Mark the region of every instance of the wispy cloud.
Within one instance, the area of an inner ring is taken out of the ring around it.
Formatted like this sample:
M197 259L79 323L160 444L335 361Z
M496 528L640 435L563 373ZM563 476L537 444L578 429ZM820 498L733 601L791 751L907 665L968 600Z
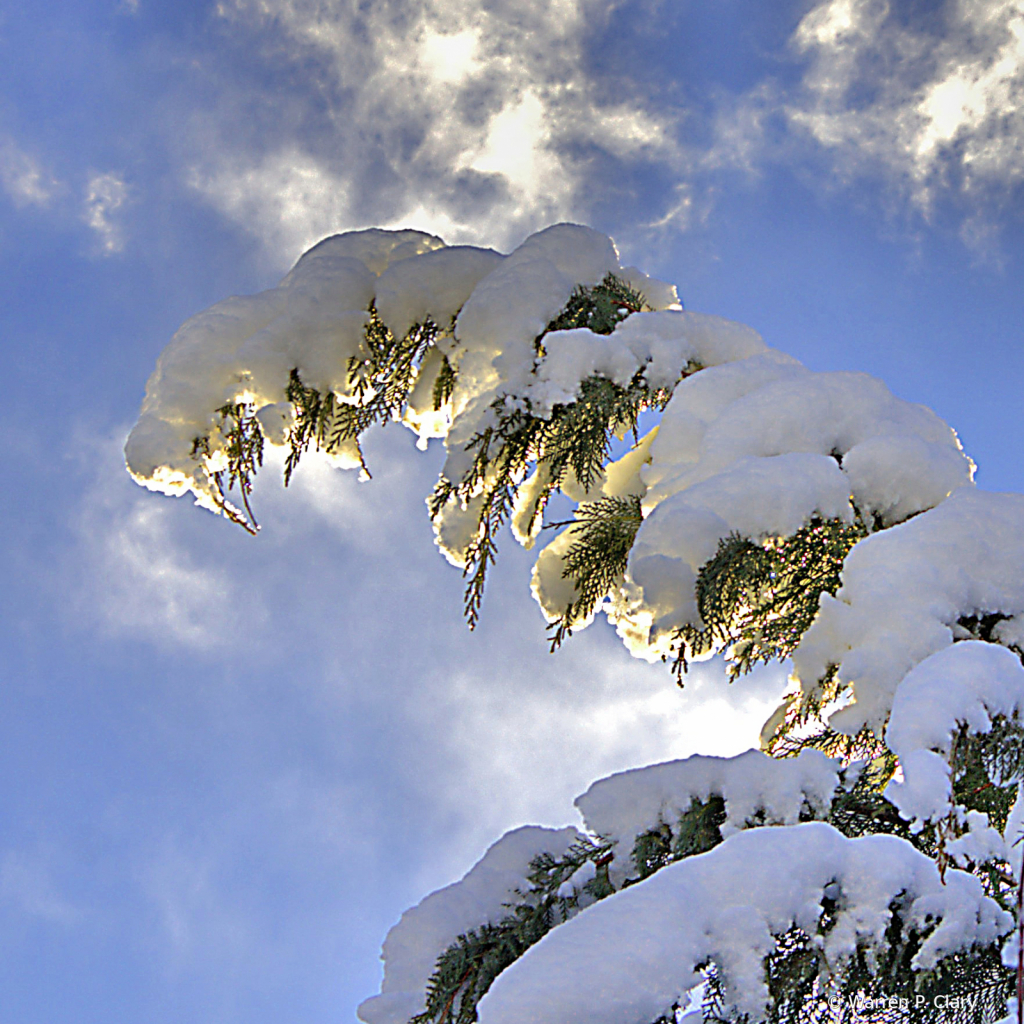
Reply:
M127 201L129 194L128 186L119 175L111 172L92 175L86 184L84 202L83 218L87 225L97 234L101 253L108 255L113 255L123 250L125 241L123 229L117 219L117 212Z
M13 908L30 918L64 926L75 924L83 915L83 911L61 895L53 880L45 851L38 849L34 851L22 850L8 850L0 856L0 905Z
M252 164L242 155L218 161L214 166L192 168L191 185L210 199L227 217L257 234L269 250L296 256L318 240L349 223L349 189L345 179L309 153L290 145Z
M734 754L757 745L760 729L777 705L787 683L784 670L761 671L730 687L720 660L693 667L681 692L663 665L652 666L629 658L611 632L600 627L576 638L553 657L538 649L517 658L515 635L519 633L518 649L530 648L540 625L527 608L497 638L498 647L451 676L431 678L416 705L426 733L434 736L446 763L444 789L431 785L430 799L442 805L465 830L467 846L485 846L501 830L527 821L553 825L578 822L571 801L595 779L626 768L699 753ZM467 807L477 808L473 817L461 813Z
M951 0L927 7L883 0L825 0L814 7L798 25L792 43L808 64L798 93L786 99L786 113L791 124L834 155L837 168L848 180L864 174L883 174L892 190L928 218L941 202L955 200L966 212L967 233L984 236L983 222L1024 178L1024 0Z
M82 443L82 456L92 462L91 480L72 524L79 539L72 602L77 615L109 634L142 638L160 648L187 651L220 649L245 621L257 622L262 613L258 603L246 597L222 568L205 564L190 551L188 539L181 529L182 513L200 514L177 504L161 500L140 490L129 478L123 464L123 437L115 436Z
M46 172L37 159L22 149L9 137L0 137L0 185L15 205L21 207L29 205L44 207L50 205L57 187L57 182Z
M585 50L588 29L606 19L614 6L611 0L505 3L459 0L441 5L419 0L403 4L356 5L342 0L225 0L218 9L221 16L256 39L273 40L274 60L284 53L303 99L283 103L281 121L244 146L231 124L221 122L216 131L231 144L212 146L195 163L192 180L209 201L275 247L287 245L289 259L323 232L358 226L401 223L443 233L451 241L511 242L552 220L585 215L592 196L587 185L600 162L638 163L681 159L673 130L677 112L654 107L622 87L611 97L589 70ZM317 115L330 130L314 135L305 130ZM260 203L261 196L287 197ZM321 212L309 213L310 200Z

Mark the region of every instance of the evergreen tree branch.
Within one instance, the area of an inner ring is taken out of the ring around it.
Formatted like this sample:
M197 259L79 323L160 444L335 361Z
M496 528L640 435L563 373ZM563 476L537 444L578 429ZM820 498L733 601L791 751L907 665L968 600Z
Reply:
M735 533L720 541L716 554L699 571L696 586L697 607L703 625L682 627L676 634L675 672L680 679L691 659L724 648L732 681L761 663L784 659L793 652L816 615L822 593L834 595L840 586L842 565L851 548L869 532L859 516L852 524L839 519L815 519L788 537L770 539L759 543Z
M497 534L510 517L518 490L532 465L544 470L545 483L536 499L535 516L542 515L551 494L559 488L570 473L585 490L595 486L609 458L613 437L631 431L635 434L640 413L646 409L663 409L671 396L672 388L649 388L640 369L625 387L601 375L591 375L581 382L574 402L556 404L546 416L535 415L528 400L502 394L491 404L492 423L471 438L465 449L473 453L473 463L461 480L440 479L428 503L435 521L450 502L466 503L480 497L476 530L466 553L464 610L471 629L478 622L487 573L497 557ZM606 335L631 313L647 308L643 295L610 273L596 286L575 288L564 308L536 339L538 358L544 358L544 338L551 332L582 328ZM681 378L697 367L680 367Z
M610 497L580 505L575 512L573 522L566 524L550 524L554 526L567 525L571 527L573 540L563 559L563 576L574 581L577 598L569 604L563 615L552 627L551 650L555 650L572 631L574 624L587 619L601 601L623 582L630 550L643 519L640 497L632 496Z

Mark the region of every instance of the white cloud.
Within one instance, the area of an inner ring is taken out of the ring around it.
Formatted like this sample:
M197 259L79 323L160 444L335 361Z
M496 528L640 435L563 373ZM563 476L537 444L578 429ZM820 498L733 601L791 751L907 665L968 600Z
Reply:
M109 634L143 637L161 648L184 651L217 649L233 642L245 622L258 624L264 614L259 604L244 593L222 568L205 564L190 551L186 530L182 529L183 517L206 514L143 492L128 478L122 455L123 437L116 436L82 445L83 455L92 461L92 480L80 505L74 525L80 541L72 602L76 615L100 626Z
M282 778L274 791L274 807L287 814L307 800L307 818L335 856L357 841L374 845L402 806L429 835L428 853L416 859L417 883L423 890L450 880L501 832L525 821L560 823L576 820L572 799L598 775L695 752L729 753L752 746L786 684L783 672L763 672L729 687L719 664L694 667L681 693L666 667L633 660L608 628L598 625L571 638L555 656L548 653L544 622L528 591L533 556L504 536L498 565L491 574L481 627L470 634L460 619L463 579L434 551L424 502L441 460L438 448L416 453L413 434L394 427L370 432L365 449L374 479L358 484L355 472L330 469L321 459L304 459L286 492L280 484L280 461L269 459L253 497L264 530L255 541L243 535L228 524L183 502L137 491L124 472L123 485L109 474L124 471L114 451L86 504L84 536L95 573L84 580L79 605L96 608L107 628L148 641L182 658L198 650L250 672L258 685L295 685L342 750L350 748L371 771L359 782L309 791L308 780ZM187 887L157 885L166 932L175 948L190 949L194 917L214 877L201 864L187 868Z
M798 52L810 61L799 94L786 102L789 121L835 155L840 170L848 177L883 172L892 188L927 217L939 201L955 197L967 208L971 234L978 238L978 211L992 208L1024 179L1024 0L950 0L915 17L912 5L880 0L823 0L802 19L792 40Z
M419 61L430 79L439 83L460 84L480 69L481 63L478 55L481 40L479 29L470 28L451 33L442 32L428 25L423 31L419 44Z
M466 822L466 845L484 847L502 830L527 822L555 825L579 822L571 801L595 779L625 769L698 753L732 755L757 745L760 729L777 705L787 683L784 669L762 670L731 686L719 661L692 667L681 692L665 666L631 660L608 630L601 628L580 635L551 657L531 649L542 624L530 608L509 623L509 633L520 631L521 667L517 669L513 642L508 638L499 650L450 676L431 678L416 711L446 757L445 787L432 787L433 798L455 818L461 808L476 808Z
M509 191L517 203L516 212L522 215L533 209L567 209L571 201L572 179L559 177L560 161L550 147L551 140L545 104L536 90L531 88L499 110L489 121L485 138L477 153L464 153L457 168L502 176L507 183Z
M342 0L224 0L218 12L244 31L271 35L275 54L287 53L299 98L281 101L281 120L249 141L240 138L235 117L221 119L212 133L220 139L194 160L193 182L214 206L262 239L272 251L283 244L292 260L315 233L378 224L405 224L443 232L448 241L510 245L530 231L557 219L584 218L594 198L594 161L682 163L674 137L674 111L658 110L619 87L612 98L587 68L586 33L610 14L614 0L563 0L559 2L485 3L481 0L354 5ZM311 97L325 108L323 132L310 133ZM269 119L275 101L269 97L262 108Z
M121 177L113 172L92 175L86 184L83 219L98 236L101 252L109 256L123 250L124 244L123 230L115 218L116 213L126 202L129 194L127 186Z
M32 205L43 207L50 205L58 183L44 170L36 159L21 149L11 138L0 138L0 185L17 207Z
M325 236L348 227L352 222L347 184L342 176L336 174L310 154L294 146L288 147L253 164L239 159L221 161L212 168L192 170L192 185L211 200L229 218L259 236L269 250L283 257L284 264L291 263L305 250Z

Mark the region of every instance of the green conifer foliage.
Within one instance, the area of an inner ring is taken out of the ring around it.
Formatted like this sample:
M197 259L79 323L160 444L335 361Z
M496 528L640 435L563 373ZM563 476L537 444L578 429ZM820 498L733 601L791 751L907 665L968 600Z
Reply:
M573 522L550 525L572 527L572 542L563 560L564 565L563 576L572 579L578 596L567 607L561 618L554 624L551 639L552 652L558 648L566 637L571 635L573 625L588 618L600 602L622 583L626 570L630 551L643 518L640 496L631 495L622 497L609 497L581 504L576 511Z
M793 652L817 613L821 594L834 595L840 586L843 561L855 543L868 534L860 516L851 524L839 519L815 519L790 536L757 542L734 533L720 542L715 556L699 570L696 587L696 599L703 626L685 626L677 632L676 674L685 673L689 660L724 648L731 680L749 671L757 664L784 659Z
M530 468L535 466L544 482L532 505L533 521L542 516L550 496L570 477L586 491L597 483L610 456L613 438L636 432L640 414L647 409L664 409L673 391L648 386L641 367L625 387L599 374L583 379L574 402L556 404L547 415L535 414L528 400L509 395L497 396L491 407L493 423L474 435L465 447L474 454L472 464L461 480L440 479L428 504L435 520L450 503L473 504L477 511L477 527L466 554L464 610L471 629L478 623L487 572L496 559L498 532L509 519L520 487ZM645 308L643 296L610 273L596 287L576 287L563 311L550 321L535 343L539 358L544 356L543 338L551 332L585 327L598 334L608 334L631 313ZM680 367L680 378L696 368Z
M347 378L349 393L344 401L331 392L324 395L318 390L304 385L298 369L292 369L285 396L292 404L294 421L289 435L290 449L285 468L286 485L304 453L311 445L328 453L338 452L347 441L354 444L363 469L369 475L360 445L360 437L371 426L401 418L426 355L443 332L431 319L413 325L403 338L397 339L378 317L373 306L365 329L361 355L350 359ZM435 408L440 408L450 395L455 375L445 357L434 395Z
M251 508L249 499L256 474L262 464L264 449L264 437L254 409L249 403L228 403L216 411L220 419L219 430L225 441L223 453L227 461L227 481L224 480L224 471L214 471L213 478L219 497L218 503L222 512L228 519L255 536L259 527ZM192 458L210 457L211 452L209 436L193 440ZM237 486L243 503L244 514L230 503L226 495Z

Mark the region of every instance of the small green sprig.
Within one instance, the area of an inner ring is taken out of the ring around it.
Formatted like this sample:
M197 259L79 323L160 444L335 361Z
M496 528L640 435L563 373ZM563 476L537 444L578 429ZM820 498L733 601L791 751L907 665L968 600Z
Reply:
M572 541L563 558L563 577L574 581L577 596L567 607L560 619L553 624L550 639L552 652L570 635L575 624L588 618L600 601L622 583L626 571L629 553L643 519L640 497L632 496L609 497L581 504L575 512L573 522L551 526L570 525Z
M678 678L685 672L691 659L724 647L731 680L749 671L757 664L784 659L792 653L816 616L822 593L834 595L840 586L842 566L851 548L869 532L859 517L850 523L837 518L815 519L789 536L758 542L734 533L720 541L716 554L700 569L696 584L696 598L702 626L687 625L677 631L675 668Z

